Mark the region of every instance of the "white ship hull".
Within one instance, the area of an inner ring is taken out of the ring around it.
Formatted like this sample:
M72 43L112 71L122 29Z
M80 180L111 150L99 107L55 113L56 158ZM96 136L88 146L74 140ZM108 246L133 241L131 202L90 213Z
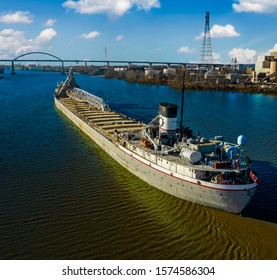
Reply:
M196 171L189 167L170 162L162 161L158 155L148 153L129 143L123 145L118 142L113 141L108 135L102 132L96 127L90 124L85 118L73 111L64 103L60 99L55 97L55 106L84 132L107 153L119 163L132 173L144 181L160 190L177 197L188 201L234 213L240 213L245 207L251 199L256 189L257 183L235 185L229 184L217 184L206 181L193 178L192 173Z

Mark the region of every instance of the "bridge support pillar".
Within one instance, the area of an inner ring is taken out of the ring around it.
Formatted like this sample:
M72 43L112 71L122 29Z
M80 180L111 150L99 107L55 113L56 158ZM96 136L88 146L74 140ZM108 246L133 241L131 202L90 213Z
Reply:
M64 63L65 62L61 61L62 65L62 69L61 74L65 74Z
M87 62L85 62L85 74L87 74L88 73L87 68Z
M14 68L14 60L10 61L12 62L12 72L11 73L12 75L16 74Z

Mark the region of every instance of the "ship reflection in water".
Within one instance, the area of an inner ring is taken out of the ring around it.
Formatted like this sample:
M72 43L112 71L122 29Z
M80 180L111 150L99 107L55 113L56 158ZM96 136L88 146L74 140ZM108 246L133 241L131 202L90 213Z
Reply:
M277 207L276 148L272 139L277 139L273 114L277 99L269 96L234 93L206 92L188 92L186 112L191 120L190 126L211 135L217 135L224 130L226 139L232 139L233 135L246 134L248 141L247 150L253 159L252 164L258 175L262 180L253 197L240 216L217 210L180 199L154 188L127 171L115 161L53 106L52 87L61 76L56 73L22 73L0 80L5 91L0 92L1 110L0 120L2 125L1 142L1 182L0 195L1 239L0 252L2 259L277 259ZM149 123L155 114L160 100L167 100L171 103L179 103L180 93L165 87L147 86L79 75L75 78L83 88L100 96L117 111L136 119L142 116L144 123ZM204 122L212 119L218 123L207 130ZM203 118L193 118L197 109L201 112Z

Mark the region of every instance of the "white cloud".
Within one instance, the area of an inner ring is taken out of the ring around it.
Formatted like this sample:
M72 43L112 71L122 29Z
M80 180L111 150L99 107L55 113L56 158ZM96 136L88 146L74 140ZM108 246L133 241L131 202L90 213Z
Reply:
M26 52L36 51L40 51L45 48L50 47L52 41L57 34L55 30L51 28L49 28L40 32L38 36L32 39L27 39L24 32L22 31L11 29L5 29L0 31L0 57L13 57L22 54Z
M201 33L201 34L195 37L195 40L201 40L203 38L204 34L204 32Z
M228 54L228 55L230 59L235 58L237 58L238 63L246 64L251 63L255 63L255 61L257 56L257 52L255 50L246 48L247 49L237 48L233 48Z
M191 49L187 46L183 46L181 47L176 51L179 53L192 53L196 50L192 49Z
M116 38L117 43L118 41L122 41L124 37L122 36L124 35L118 35Z
M124 15L128 11L134 6L140 9L148 11L154 8L159 8L160 4L159 0L68 0L61 5L66 8L75 10L77 13L86 14L106 14L111 17L116 17Z
M222 26L215 24L210 31L211 35L211 37L215 38L230 37L237 37L241 35L237 32L235 30L234 26L228 24L224 26Z
M52 27L56 22L56 20L54 19L49 19L44 23L42 24L47 27Z
M22 31L11 29L3 29L5 30L1 30L0 33L1 38L8 38L12 36L20 36L24 34L24 32Z
M57 33L54 29L50 28L48 28L40 32L39 36L35 38L32 40L35 44L39 45L43 45L48 44L48 42L52 41L52 40L57 34Z
M213 52L212 55L213 59L213 63L222 63L222 59L220 54L218 53Z
M9 55L13 54L13 56L16 52L16 46L18 46L22 45L23 41L25 44L24 32L22 31L11 29L5 29L0 31L0 53L1 57L9 57Z
M240 35L231 24L226 24L225 26L221 26L216 24L212 26L212 27L210 30L210 34L212 38L226 38L235 37L239 37ZM200 40L203 38L204 34L204 32L202 32L199 36L195 37L196 40Z
M10 13L2 13L2 15L0 17L0 22L8 24L19 24L17 23L24 24L28 24L32 23L32 17L33 17L31 13L27 11L16 11L18 12Z
M88 33L83 33L80 37L88 40L91 39L95 38L101 35L100 34L98 31L93 31Z
M51 27L40 32L39 36L38 36L33 39L26 40L26 42L17 47L16 52L16 54L19 54L32 51L39 51L43 48L48 47L50 47L50 44L53 39L57 34L57 32L53 29Z
M275 0L237 0L234 2L238 2L238 4L234 3L232 6L235 12L247 12L266 13L277 12L277 1Z

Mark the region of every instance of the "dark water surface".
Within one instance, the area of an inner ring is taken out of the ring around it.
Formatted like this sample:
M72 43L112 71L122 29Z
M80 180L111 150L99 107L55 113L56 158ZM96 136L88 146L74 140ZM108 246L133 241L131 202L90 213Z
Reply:
M253 161L254 166L262 182L252 200L240 216L226 213L178 199L162 192L141 181L114 161L55 108L53 102L53 92L58 82L65 78L58 73L20 72L13 76L7 74L0 82L0 259L277 259L277 129L276 125L277 97L257 94L209 92L187 92L185 100L186 106L184 118L187 124L203 135L224 135L229 141L236 141L237 135L244 134L247 138L247 150ZM77 82L85 89L101 97L114 109L130 116L148 122L156 116L159 102L163 101L179 103L181 99L180 92L161 86L148 86L82 75L76 75Z

